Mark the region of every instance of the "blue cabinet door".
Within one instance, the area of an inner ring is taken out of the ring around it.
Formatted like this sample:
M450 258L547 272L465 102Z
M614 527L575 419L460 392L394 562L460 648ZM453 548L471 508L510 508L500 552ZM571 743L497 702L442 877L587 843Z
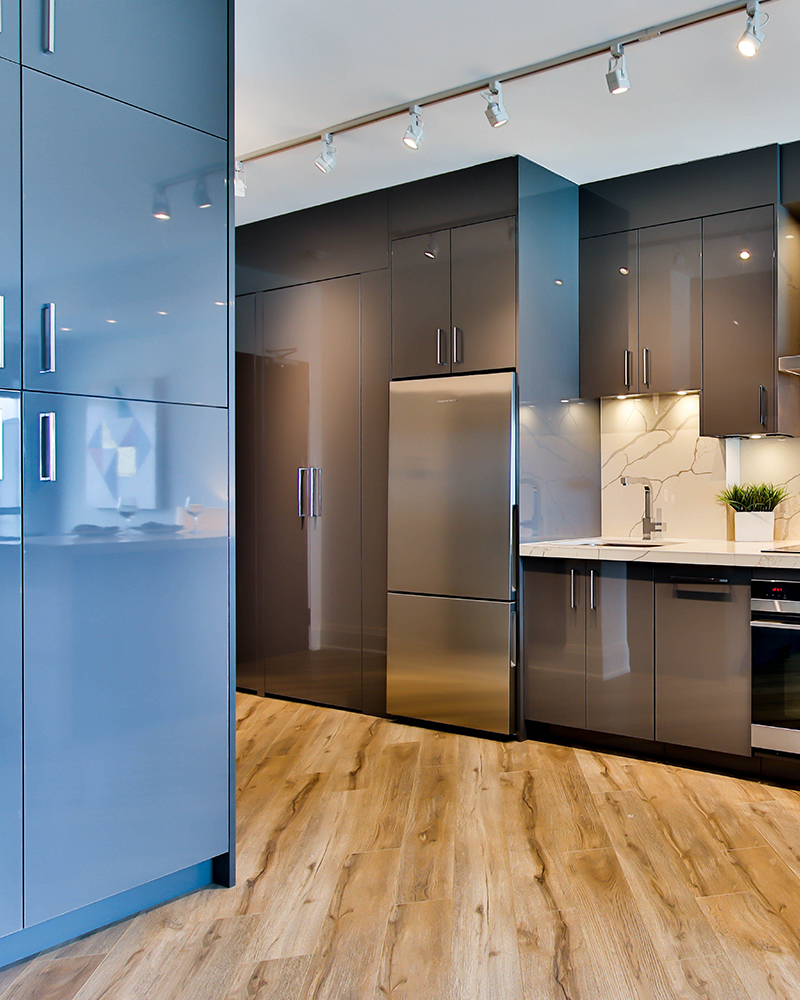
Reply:
M0 392L0 557L0 699L0 937L22 927L22 641L20 499L20 394Z
M20 183L20 67L0 58L0 106L3 116L3 139L0 145L0 388L20 388L21 306L21 289L20 216L21 206ZM7 31L5 5L3 11L3 30L0 34L0 45Z
M3 0L0 4L0 57L19 62L20 56L20 0Z
M24 387L50 391L220 405L227 403L227 229L226 142L52 78L23 69L24 196L23 245Z
M105 0L22 0L22 62L26 66L222 137L227 135L228 41L228 4L222 0L139 0L135 3L109 3Z
M227 473L227 410L27 392L24 401L25 536L23 543L25 582L25 924L31 925L228 851L229 739ZM184 509L188 496L203 508L194 522Z

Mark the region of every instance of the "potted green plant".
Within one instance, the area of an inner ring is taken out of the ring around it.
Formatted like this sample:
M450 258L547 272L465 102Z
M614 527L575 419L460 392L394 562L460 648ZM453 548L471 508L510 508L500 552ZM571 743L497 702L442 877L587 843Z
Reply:
M774 537L774 509L789 495L785 488L770 483L731 485L717 495L717 500L731 508L734 513L734 536L736 541L771 541Z

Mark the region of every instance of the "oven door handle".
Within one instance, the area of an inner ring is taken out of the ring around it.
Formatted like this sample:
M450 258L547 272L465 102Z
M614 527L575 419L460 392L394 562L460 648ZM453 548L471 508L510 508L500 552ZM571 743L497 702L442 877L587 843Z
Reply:
M761 621L751 620L750 627L770 628L800 631L800 623L796 624L792 624L769 621Z

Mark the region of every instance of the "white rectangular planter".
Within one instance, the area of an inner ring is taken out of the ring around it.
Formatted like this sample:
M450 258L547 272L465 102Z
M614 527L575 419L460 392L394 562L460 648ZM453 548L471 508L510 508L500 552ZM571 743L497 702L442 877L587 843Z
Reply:
M746 512L734 512L734 533L736 541L772 541L774 537L774 511L748 511Z

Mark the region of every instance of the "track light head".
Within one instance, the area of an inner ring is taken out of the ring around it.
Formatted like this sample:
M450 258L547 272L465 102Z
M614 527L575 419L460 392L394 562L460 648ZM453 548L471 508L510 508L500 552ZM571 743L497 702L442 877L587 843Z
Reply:
M630 88L630 82L627 74L626 59L624 52L624 45L618 43L611 46L608 72L605 76L610 94L619 94L627 92Z
M416 105L411 105L409 109L409 114L411 117L411 122L408 127L403 138L403 142L411 149L417 150L421 144L424 138L424 133L420 115L421 111L420 107Z
M737 46L740 53L749 58L754 56L764 39L764 35L762 29L769 19L769 14L764 14L765 20L761 21L761 12L759 0L749 0L747 7L747 22L745 30L740 39Z
M153 216L159 220L165 221L170 219L170 210L165 188L159 188L156 192L153 204Z
M314 161L315 166L323 173L327 174L336 167L336 159L337 147L333 145L333 138L331 133L325 133L321 136L323 145L322 151Z
M487 106L485 114L491 126L496 128L505 124L510 120L504 106L502 96L502 86L501 82L497 80L493 82L488 90L481 93L481 95L487 102Z
M246 197L246 179L244 167L242 161L235 161L234 182L234 194L238 197Z
M205 178L202 176L198 176L193 197L194 202L197 207L202 209L211 207L212 202L208 192Z

